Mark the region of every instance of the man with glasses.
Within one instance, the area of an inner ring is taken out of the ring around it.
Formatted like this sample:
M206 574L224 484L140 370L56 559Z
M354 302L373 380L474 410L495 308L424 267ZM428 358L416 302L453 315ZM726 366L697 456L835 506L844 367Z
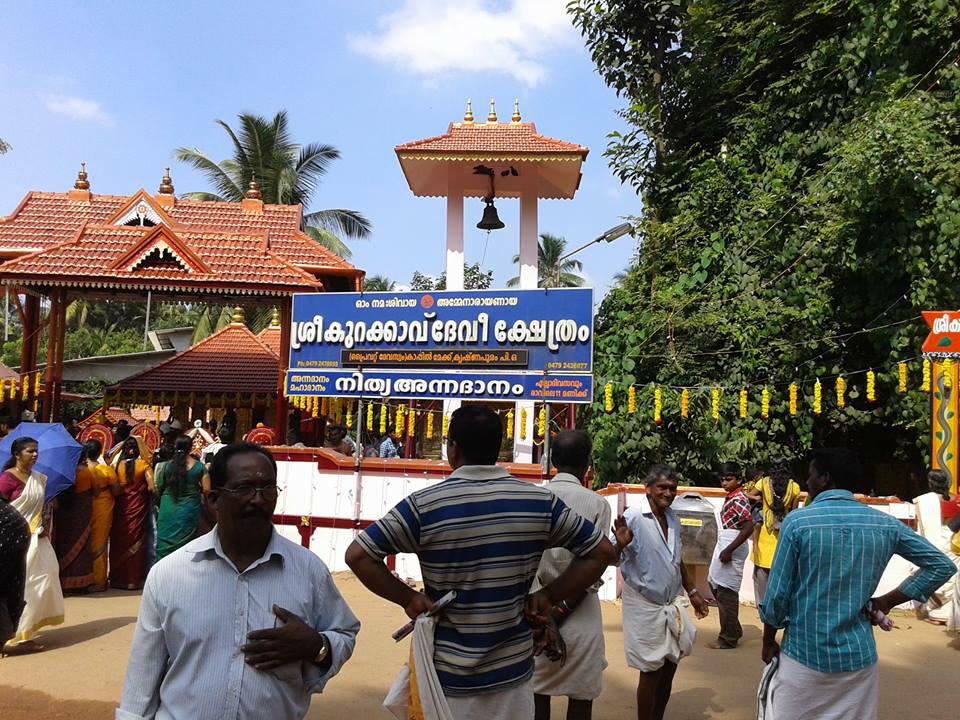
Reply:
M312 693L319 693L351 656L360 624L338 591L324 563L310 551L278 535L271 521L278 497L276 463L268 451L254 444L238 443L220 449L209 468L211 487L207 498L219 517L217 527L157 563L146 580L117 720L191 718L195 720L262 718L299 719L307 714Z

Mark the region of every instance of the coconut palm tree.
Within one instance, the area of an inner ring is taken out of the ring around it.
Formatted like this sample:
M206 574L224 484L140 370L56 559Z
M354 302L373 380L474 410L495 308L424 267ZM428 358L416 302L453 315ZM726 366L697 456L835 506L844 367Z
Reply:
M180 147L175 150L175 157L201 171L213 186L214 192L187 192L185 198L237 202L243 199L252 179L257 179L264 203L297 204L308 207L331 163L340 157L339 151L332 146L314 143L303 145L293 142L289 133L287 112L282 110L271 119L252 114L239 114L237 132L221 119L216 121L228 135L233 145L232 157L217 163L197 148ZM344 238L367 239L372 231L369 221L359 211L343 209L328 209L304 213L302 230L320 244L344 258L352 257Z
M381 275L373 275L364 278L363 291L390 291L394 290L396 283L385 276Z
M560 268L559 285L557 281L557 263L565 252L567 241L560 237L546 233L542 233L538 245L538 287L542 288L555 287L581 287L585 280L577 273L582 269L582 263L576 260L568 259L563 261ZM517 287L519 283L519 276L510 279L507 283L507 287ZM520 260L519 255L514 255L513 263L519 264Z

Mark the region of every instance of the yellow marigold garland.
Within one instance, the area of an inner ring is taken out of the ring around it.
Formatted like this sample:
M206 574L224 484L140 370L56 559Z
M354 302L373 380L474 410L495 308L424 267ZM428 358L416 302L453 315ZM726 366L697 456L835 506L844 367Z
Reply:
M366 428L368 432L372 432L374 425L374 407L372 403L367 406L366 424Z
M739 395L739 417L744 420L747 416L748 406L748 392L746 388L741 388Z
M432 439L434 434L434 412L428 412L426 422L426 439Z
M685 419L689 417L689 391L686 387L681 391L680 406L681 417Z
M526 408L521 408L520 419L520 428L519 432L521 440L526 440L527 436L527 412Z
M379 431L381 435L386 434L387 430L387 405L383 404L380 408L379 427Z
M908 372L907 363L902 361L898 363L898 388L900 393L906 393L908 389Z
M867 372L866 379L866 394L868 402L872 403L876 401L876 377L875 373L872 369Z
M606 383L604 390L604 402L605 412L610 413L613 411L613 387L612 383Z
M449 422L449 416L443 413L442 418L442 427L441 432L444 439L448 436Z
M415 436L416 423L416 419L417 413L416 409L411 409L408 414L408 433L411 438Z
M769 389L765 386L762 391L761 398L761 414L763 419L769 419L770 403L770 396Z
M930 392L931 388L931 364L929 359L923 359L923 373L922 386L921 388L923 392Z
M844 408L845 404L846 382L843 376L836 377L835 386L837 404L838 408Z
M795 382L790 384L789 389L789 410L791 416L796 416L798 411L798 387Z
M628 413L633 415L636 411L636 391L635 387L631 385L628 389Z
M352 406L348 406L346 413L346 420L345 424L347 429L351 429L353 425L353 417Z
M953 361L949 358L944 358L942 365L943 385L944 389L951 389L953 380L952 375Z
M656 387L654 391L654 422L658 425L662 423L662 388ZM632 386L630 390L633 390Z
M822 387L819 379L817 379L814 386L813 407L813 411L815 415L820 415L822 412Z
M398 436L402 435L404 430L404 418L403 405L398 405L396 409L395 422L395 434Z
M507 412L506 419L506 436L512 438L514 434L514 412L512 409Z
M541 406L537 417L537 421L536 428L538 436L542 438L545 434L546 420L546 412L545 407Z
M714 421L718 421L720 418L720 389L715 388L711 390L712 402L712 417Z

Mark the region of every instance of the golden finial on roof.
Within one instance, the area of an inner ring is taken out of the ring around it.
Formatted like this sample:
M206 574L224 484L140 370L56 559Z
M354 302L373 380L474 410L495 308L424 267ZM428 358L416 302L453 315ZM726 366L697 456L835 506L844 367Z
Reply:
M231 321L234 324L245 324L245 315L243 307L239 306L235 306Z
M495 100L491 98L490 104L490 108L488 113L487 122L490 123L497 123L497 117L495 105Z
M170 168L166 166L158 191L159 194L166 195L174 195L174 187L172 184L172 179L170 175Z
M254 176L250 179L249 187L244 196L248 199L261 200L262 197L259 186Z
M472 102L469 98L466 103L466 107L463 119L463 123L472 124L474 121L474 117L472 109Z
M519 98L515 99L513 111L511 119L511 123L521 123L521 116L519 108Z
M81 161L81 168L78 174L77 179L73 187L78 190L89 190L90 186L88 180L88 176L85 170L85 163Z
M272 316L270 326L272 328L280 328L280 312L275 306L272 310Z

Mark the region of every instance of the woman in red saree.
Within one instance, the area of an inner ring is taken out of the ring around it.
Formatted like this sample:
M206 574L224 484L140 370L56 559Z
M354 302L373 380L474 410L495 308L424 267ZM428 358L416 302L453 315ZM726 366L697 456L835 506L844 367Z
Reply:
M93 571L93 558L90 541L92 525L92 514L93 490L95 473L87 467L86 458L82 457L78 467L74 486L58 496L54 513L54 546L59 562L61 587L65 593L86 592L94 582Z
M145 447L141 447L142 439L131 436L122 444L117 469L120 485L120 493L115 499L114 516L110 541L110 586L131 591L143 588L147 570L146 533L153 487L153 476Z

